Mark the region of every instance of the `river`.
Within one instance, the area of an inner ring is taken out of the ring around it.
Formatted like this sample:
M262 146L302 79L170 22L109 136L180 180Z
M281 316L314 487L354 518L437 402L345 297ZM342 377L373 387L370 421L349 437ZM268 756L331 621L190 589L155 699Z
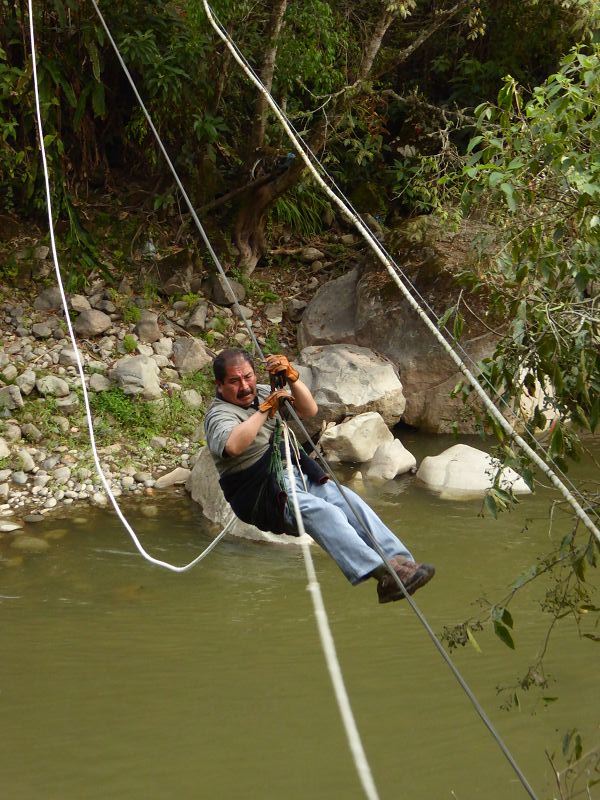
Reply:
M0 571L1 654L0 659L0 783L5 800L78 800L187 798L362 798L361 789L351 759L318 640L301 554L297 548L225 539L207 559L189 573L177 576L143 562L112 512L86 508L37 524L34 533L49 539L51 550ZM373 582L352 589L331 561L315 547L314 557L350 698L381 798L488 800L527 797L511 769L405 601L379 607ZM365 485L361 492L420 558L436 564L437 577L414 598L436 632L476 613L480 596L500 599L514 579L548 551L563 531L560 520L548 534L549 489L542 488L497 520L480 517L478 501L442 501L407 476L382 486ZM570 619L558 628L550 645L546 665L552 681L547 690L522 694L520 710L504 711L496 687L515 683L542 645L549 620L538 610L545 586L540 580L523 589L512 605L516 650L510 650L488 630L476 634L481 653L469 645L451 652L455 661L541 799L557 794L546 752L560 754L562 735L576 726L587 750L599 744L598 644L579 637ZM211 534L196 506L183 494L166 494L142 502L124 501L125 510L148 550L162 558L184 564L210 541ZM420 458L455 443L449 439L407 435L403 442ZM589 459L572 472L577 479L598 477L596 468ZM558 699L544 704L541 694Z

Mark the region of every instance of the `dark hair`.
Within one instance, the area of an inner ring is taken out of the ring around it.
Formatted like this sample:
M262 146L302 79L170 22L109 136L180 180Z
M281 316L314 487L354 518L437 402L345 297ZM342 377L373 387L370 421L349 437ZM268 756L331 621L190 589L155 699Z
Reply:
M231 364L239 361L248 362L254 371L254 361L252 356L247 351L236 348L227 348L217 355L213 361L213 371L215 380L222 384L226 376L227 367Z

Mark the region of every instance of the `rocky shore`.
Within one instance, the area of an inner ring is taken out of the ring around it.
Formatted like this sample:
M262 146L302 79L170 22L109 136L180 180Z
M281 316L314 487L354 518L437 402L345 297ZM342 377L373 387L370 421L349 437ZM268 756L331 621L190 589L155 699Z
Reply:
M99 457L104 474L115 496L147 494L186 482L203 438L202 417L214 390L210 366L214 351L227 345L247 346L251 339L218 278L200 274L187 276L181 284L181 271L173 271L164 292L149 299L142 290L136 293L125 279L116 290L98 278L84 292L68 295L69 309L83 363ZM106 506L107 497L94 464L80 378L58 288L50 286L36 294L0 284L0 534L21 530L25 523L40 520L60 507L84 503ZM294 321L307 303L296 298L288 303L285 323L283 304L278 295L257 283L249 288L232 279L236 299L262 345L292 346ZM37 248L38 265L48 274L47 248ZM303 290L291 281L297 297Z

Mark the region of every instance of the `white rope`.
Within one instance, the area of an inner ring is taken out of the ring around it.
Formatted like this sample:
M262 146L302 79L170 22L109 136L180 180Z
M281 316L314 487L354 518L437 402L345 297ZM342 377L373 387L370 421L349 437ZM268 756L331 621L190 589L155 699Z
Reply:
M370 800L378 800L379 796L353 714L336 651L335 646L310 550L310 546L306 540L306 534L298 501L290 447L288 426L283 422L283 429L287 472L300 540L308 582L307 588L311 595L314 612L322 647L351 752L365 795Z
M246 75L265 98L286 132L296 150L317 182L328 196L338 207L346 218L353 223L386 269L407 301L473 387L487 410L504 430L542 471L570 504L578 517L596 538L600 543L600 531L566 486L546 463L515 430L490 399L479 382L435 325L423 311L394 269L390 260L378 242L359 217L350 210L344 201L330 189L314 166L297 137L291 128L288 120L258 77L246 66L229 34L217 24L207 0L202 1L210 23L218 35L224 42Z
M225 535L235 520L233 513L223 530L200 555L184 566L177 566L153 557L144 549L135 533L124 516L105 476L98 455L88 394L81 357L73 329L60 270L55 240L49 177L39 96L33 11L32 0L28 0L33 79L39 142L43 166L50 239L55 271L69 333L75 353L82 390L91 447L97 472L116 513L142 556L151 563L177 573L186 572L206 557Z

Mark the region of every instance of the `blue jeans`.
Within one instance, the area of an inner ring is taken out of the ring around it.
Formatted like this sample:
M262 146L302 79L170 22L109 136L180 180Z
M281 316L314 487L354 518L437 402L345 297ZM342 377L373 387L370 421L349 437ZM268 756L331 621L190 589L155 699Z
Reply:
M399 555L412 559L412 555L403 544L383 523L367 504L355 493L344 486L344 494L349 498L350 506L332 480L322 484L314 483L304 476L307 488L305 490L301 473L294 467L296 490L305 530L336 562L348 580L354 585L358 584L383 563L381 558L373 548L364 525L353 512L352 507L365 518L371 531L382 550L388 558ZM290 533L297 533L297 526L292 505L292 495L286 470L285 472L285 482L289 500L285 513L285 522Z

